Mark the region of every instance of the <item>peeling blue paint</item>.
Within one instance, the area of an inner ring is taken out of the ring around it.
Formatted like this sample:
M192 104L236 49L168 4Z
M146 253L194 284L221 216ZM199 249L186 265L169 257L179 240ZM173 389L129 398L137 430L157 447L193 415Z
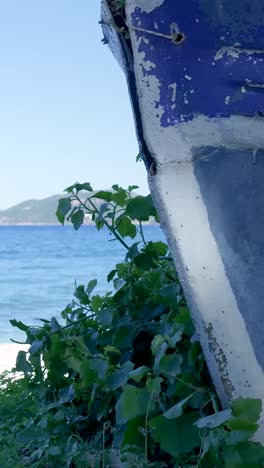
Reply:
M160 84L160 100L156 104L157 108L162 106L163 111L160 122L163 127L173 126L179 122L188 121L201 114L211 117L228 117L232 115L264 116L264 0L164 0L162 5L149 13L143 12L140 8L136 8L132 16L132 26L136 31L137 38L141 39L138 46L140 52L144 53L144 62L153 63L153 67L144 68L144 77L155 76ZM167 38L155 35L155 31L167 36L177 31L184 35L185 40L179 45ZM142 32L142 28L154 33ZM176 93L172 91L176 83Z

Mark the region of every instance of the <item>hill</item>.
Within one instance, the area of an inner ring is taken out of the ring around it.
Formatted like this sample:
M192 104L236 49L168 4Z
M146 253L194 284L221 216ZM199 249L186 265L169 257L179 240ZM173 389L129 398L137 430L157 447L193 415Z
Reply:
M30 224L28 225L54 224L58 224L56 216L56 212L58 200L62 197L67 195L54 195L40 200L34 199L27 200L20 203L5 210L0 210L0 225L23 225ZM98 200L96 204L100 206L104 201Z

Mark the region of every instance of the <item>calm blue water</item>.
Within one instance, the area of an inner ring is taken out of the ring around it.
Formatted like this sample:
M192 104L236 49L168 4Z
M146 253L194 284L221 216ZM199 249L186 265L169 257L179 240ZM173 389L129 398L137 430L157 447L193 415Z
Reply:
M74 290L74 283L83 284L94 278L98 279L98 285L95 292L101 293L110 290L111 286L107 282L106 277L109 272L125 255L125 250L117 241L110 241L111 237L107 231L103 230L98 232L94 226L83 226L77 233L72 227L52 226L0 226L0 342L9 342L10 338L23 340L25 335L9 324L11 317L29 324L37 324L39 318L49 318L60 315L60 313L72 299ZM160 228L155 226L145 226L146 239L155 241L164 238Z

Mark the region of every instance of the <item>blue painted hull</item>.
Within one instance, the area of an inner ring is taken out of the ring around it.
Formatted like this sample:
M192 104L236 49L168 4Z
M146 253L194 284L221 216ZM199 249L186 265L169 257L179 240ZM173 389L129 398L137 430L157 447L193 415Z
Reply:
M141 41L138 51L145 54L145 60L155 64L156 68L144 71L145 75L155 75L160 83L160 105L164 106L165 111L162 117L161 125L166 127L182 121L187 121L202 113L212 118L217 116L226 117L232 115L264 115L264 0L189 0L179 1L165 0L160 7L149 13L142 11L138 6L132 14L132 24L138 37L144 37L151 42ZM171 82L177 82L175 108L171 108ZM144 34L143 29L150 32ZM164 38L156 34L164 34ZM172 36L171 41L167 36Z

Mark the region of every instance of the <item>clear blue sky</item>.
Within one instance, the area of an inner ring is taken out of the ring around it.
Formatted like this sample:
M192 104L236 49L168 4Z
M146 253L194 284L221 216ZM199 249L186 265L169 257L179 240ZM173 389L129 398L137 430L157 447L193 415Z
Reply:
M106 188L117 182L122 185L138 184L144 194L148 191L145 170L142 163L134 162L138 149L125 78L107 46L101 44L102 33L98 22L99 18L100 0L47 0L43 1L29 0L9 0L1 3L0 28L0 147L1 160L0 181L0 210L29 198L40 198L61 192L67 186L76 181L90 181L95 188Z

